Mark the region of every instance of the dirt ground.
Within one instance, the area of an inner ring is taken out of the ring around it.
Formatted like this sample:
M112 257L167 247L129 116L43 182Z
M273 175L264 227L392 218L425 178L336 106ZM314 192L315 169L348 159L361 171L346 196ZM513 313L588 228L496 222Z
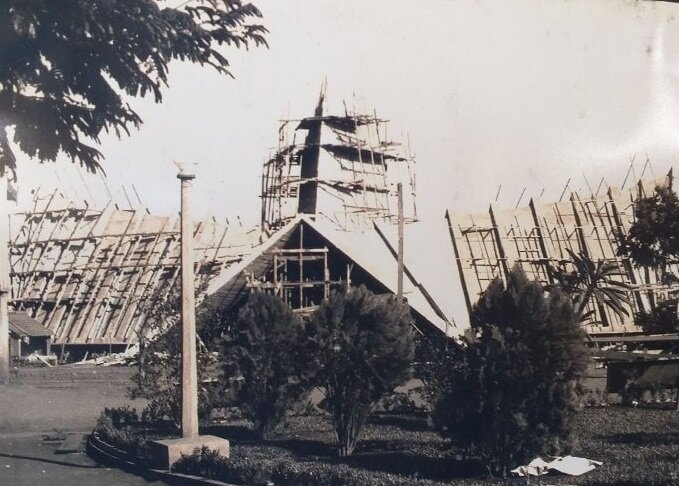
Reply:
M101 411L106 407L130 405L142 409L143 403L134 403L127 398L125 388L121 386L108 386L104 384L88 384L81 385L75 384L68 387L49 388L26 385L10 385L0 391L0 434L24 432L41 432L53 430L87 430L93 427Z
M150 483L139 477L114 469L101 467L82 452L70 454L54 454L60 444L43 441L44 435L53 435L57 432L88 432L93 428L100 413L106 407L129 405L141 409L145 403L127 398L125 385L119 382L107 382L105 375L99 382L40 384L14 384L0 388L0 485L5 486L103 485L138 486L163 483Z

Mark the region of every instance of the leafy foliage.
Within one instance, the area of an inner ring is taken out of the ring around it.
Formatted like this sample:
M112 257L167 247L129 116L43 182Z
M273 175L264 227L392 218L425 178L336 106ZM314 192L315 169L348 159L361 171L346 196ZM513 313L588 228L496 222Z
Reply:
M435 417L444 434L466 450L489 463L491 472L505 476L511 468L541 454L557 454L568 448L577 400L577 384L584 374L586 358L582 332L569 297L557 288L546 294L539 282L529 282L520 267L515 267L510 274L506 288L499 278L491 283L475 306L471 317L472 335L460 353L461 365L453 368L447 391L436 407Z
M310 371L302 356L303 342L303 327L289 307L276 296L259 292L252 292L226 334L223 345L224 369L227 385L235 390L235 402L252 421L260 437L267 439L283 419L287 410L297 401L306 390Z
M147 437L143 434L139 432L138 426L139 420L135 409L131 409L127 408L105 408L98 419L95 427L94 432L100 439L118 449L127 453L132 458L145 455Z
M179 294L175 292L163 302L152 307L143 325L138 333L140 347L137 372L132 376L129 391L131 399L142 398L148 399L149 403L142 412L142 420L146 422L157 422L170 419L178 429L181 422L181 354L182 342ZM209 386L211 370L214 376L217 359L216 353L208 351L203 338L206 327L202 328L197 337L198 398L199 416L206 419L218 398L215 391ZM202 314L197 314L197 322L213 320Z
M415 335L415 342L416 346L415 350L416 356L413 373L414 377L422 381L423 385L420 390L423 399L430 409L441 398L448 388L450 380L455 375L450 371L460 366L463 360L461 354L463 350L459 343L442 334L435 334L431 335Z
M635 319L635 323L641 327L645 332L650 334L679 332L679 317L677 314L677 305L679 301L676 299L671 299L656 305L651 312L646 312L642 311L636 314Z
M155 102L162 102L162 88L167 85L170 60L180 60L210 66L224 74L229 74L229 62L219 50L219 46L246 47L251 44L265 45L266 28L250 21L262 16L257 7L239 0L197 0L177 8L163 6L164 1L149 0L103 1L79 0L1 0L0 25L0 168L13 167L15 159L8 144L6 130L14 126L14 140L25 153L42 161L54 160L60 151L91 170L98 169L102 155L87 139L98 143L101 132L129 133L129 126L138 127L143 120L124 100L122 94L128 97L144 97L151 93Z
M364 286L347 291L335 291L317 309L310 324L310 350L314 365L317 369L317 383L326 389L328 406L330 410L339 443L339 456L347 456L352 454L363 426L374 404L385 394L408 379L410 375L410 366L414 357L414 349L411 320L408 306L400 302L393 296L376 296Z
M608 308L620 317L629 315L628 307L630 306L627 291L630 287L622 279L625 275L615 262L599 260L595 261L584 253L575 254L572 250L567 249L571 261L564 262L558 267L550 267L551 276L557 282L560 289L572 297L576 315L579 321L583 322L593 314L593 310L587 311L588 304L592 301L600 308ZM567 265L572 265L573 270L568 270Z
M653 196L638 199L634 205L635 220L626 235L622 235L618 252L622 256L630 257L637 266L659 269L662 273L663 282L669 277L665 276L667 265L679 257L679 199L676 194L671 188L663 186L657 186Z

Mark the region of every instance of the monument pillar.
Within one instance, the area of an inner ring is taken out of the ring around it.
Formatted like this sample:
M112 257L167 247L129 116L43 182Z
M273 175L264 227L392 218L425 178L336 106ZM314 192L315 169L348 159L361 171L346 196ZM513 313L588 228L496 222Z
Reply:
M182 438L198 437L198 402L196 346L195 305L195 287L193 253L194 239L191 212L191 188L195 175L186 173L182 169L177 176L181 182L181 315L182 337L182 371L181 382Z
M216 451L219 456L228 458L230 454L230 443L226 439L209 435L199 435L198 411L198 384L195 311L195 288L193 250L194 239L191 212L191 188L195 175L187 173L183 164L178 164L180 171L177 176L181 183L181 308L182 347L181 368L181 438L151 441L149 445L149 461L152 467L169 470L182 454L189 455L203 447Z

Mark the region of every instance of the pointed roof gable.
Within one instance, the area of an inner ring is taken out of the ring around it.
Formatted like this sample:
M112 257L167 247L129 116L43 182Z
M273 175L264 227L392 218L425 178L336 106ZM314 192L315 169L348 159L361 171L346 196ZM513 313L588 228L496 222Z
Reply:
M397 261L387 239L382 237L376 228L361 230L345 231L328 221L315 221L305 215L299 215L273 235L249 257L227 269L213 281L206 293L205 304L222 308L227 308L235 304L246 291L247 277L251 274L259 276L265 273L271 265L274 250L284 248L295 229L301 224L305 225L326 241L328 246L342 254L392 293L396 293L397 285ZM448 336L459 336L463 331L449 321L422 285L415 280L413 273L410 268L406 273L404 281L404 296L412 310L426 321Z

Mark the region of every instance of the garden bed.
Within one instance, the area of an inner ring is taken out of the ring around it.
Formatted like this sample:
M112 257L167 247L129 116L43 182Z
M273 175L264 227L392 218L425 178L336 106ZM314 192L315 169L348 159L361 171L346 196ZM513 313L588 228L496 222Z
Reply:
M225 437L231 441L231 458L227 461L205 461L187 460L177 466L176 471L189 474L205 474L228 483L262 485L271 482L278 485L401 485L430 486L445 484L502 484L498 479L487 477L482 464L465 461L435 432L429 429L425 417L413 415L376 415L366 426L360 443L352 457L340 458L335 455L334 433L326 416L292 417L279 436L272 441L257 441L244 421L233 421L226 424L207 428L204 432ZM581 477L547 476L541 480L546 484L633 484L666 485L679 483L679 413L672 410L646 410L617 407L587 409L580 413L576 426L579 439L573 454L604 462L603 466ZM505 484L525 484L525 479L509 479Z

